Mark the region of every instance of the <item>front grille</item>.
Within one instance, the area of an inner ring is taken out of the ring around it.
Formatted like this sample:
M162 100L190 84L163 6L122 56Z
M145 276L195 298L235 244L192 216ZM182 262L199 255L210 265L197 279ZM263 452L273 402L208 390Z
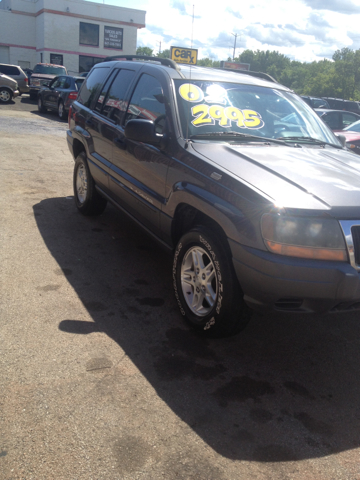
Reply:
M360 265L360 226L352 226L351 231L353 239L354 251L355 259L355 263L358 265Z

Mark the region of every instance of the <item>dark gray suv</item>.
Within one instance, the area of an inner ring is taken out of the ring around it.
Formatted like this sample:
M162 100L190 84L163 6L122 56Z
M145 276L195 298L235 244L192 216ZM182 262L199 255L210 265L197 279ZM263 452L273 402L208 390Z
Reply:
M335 136L308 105L290 90L262 74L177 65L169 59L159 59L160 64L130 57L123 61L110 60L93 67L70 110L67 142L75 161L73 185L76 206L83 215L101 215L108 201L125 212L173 253L172 279L175 295L181 313L198 331L215 336L229 335L241 330L248 322L250 309L298 312L338 312L360 308L360 165L357 156L344 149L344 140Z

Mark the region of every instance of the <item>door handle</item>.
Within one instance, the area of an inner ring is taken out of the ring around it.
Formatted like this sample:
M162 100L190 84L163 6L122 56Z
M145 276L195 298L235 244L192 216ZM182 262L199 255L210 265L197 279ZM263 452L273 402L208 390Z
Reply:
M125 150L127 145L126 138L125 138L118 137L114 139L114 143L117 144L115 145L121 149Z

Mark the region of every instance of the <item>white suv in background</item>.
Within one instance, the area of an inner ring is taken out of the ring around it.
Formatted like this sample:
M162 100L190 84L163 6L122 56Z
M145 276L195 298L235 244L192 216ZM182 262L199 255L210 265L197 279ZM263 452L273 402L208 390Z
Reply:
M13 79L7 76L0 73L0 104L8 103L12 100L11 99L20 95L17 82Z
M29 84L27 75L25 73L20 66L14 65L4 64L0 64L0 73L12 78L17 82L19 88L20 94L25 93L29 93Z

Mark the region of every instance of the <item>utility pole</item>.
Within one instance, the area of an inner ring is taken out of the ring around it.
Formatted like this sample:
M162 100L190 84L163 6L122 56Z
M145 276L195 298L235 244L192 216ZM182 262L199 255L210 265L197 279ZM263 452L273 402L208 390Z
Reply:
M238 34L231 33L235 38L234 42L233 57L233 61L235 57L236 43L237 38Z

